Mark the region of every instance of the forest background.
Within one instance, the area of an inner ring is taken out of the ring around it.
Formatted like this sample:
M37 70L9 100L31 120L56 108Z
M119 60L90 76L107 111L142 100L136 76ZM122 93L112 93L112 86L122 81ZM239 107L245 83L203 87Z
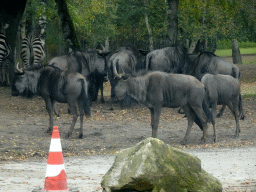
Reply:
M170 46L170 41L168 37L168 4L167 0L66 0L69 13L73 22L78 39L81 47L86 48L94 47L98 44L109 45L109 50L114 51L118 46L130 45L137 48L149 50L151 45L153 49ZM180 0L178 6L178 41L187 47L191 53L203 51L211 51L215 52L216 49L231 49L233 40L238 40L240 47L256 47L256 2L253 0ZM45 39L45 48L49 59L54 56L67 53L67 45L64 38L55 2L54 0L28 0L19 29L18 39L22 39L37 25L42 17L45 19L45 32L42 38Z

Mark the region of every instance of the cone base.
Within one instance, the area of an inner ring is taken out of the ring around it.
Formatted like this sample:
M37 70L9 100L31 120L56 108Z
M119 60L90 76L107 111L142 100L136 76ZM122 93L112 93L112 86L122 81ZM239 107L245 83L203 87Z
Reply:
M37 189L32 190L32 192L61 192L65 191L74 192L79 192L79 190L75 188L70 188L66 190L44 190L41 188Z
M54 177L46 177L45 180L45 185L43 190L47 191L48 190L57 190L68 191L67 184L67 180L65 170L62 170L59 175L58 175Z

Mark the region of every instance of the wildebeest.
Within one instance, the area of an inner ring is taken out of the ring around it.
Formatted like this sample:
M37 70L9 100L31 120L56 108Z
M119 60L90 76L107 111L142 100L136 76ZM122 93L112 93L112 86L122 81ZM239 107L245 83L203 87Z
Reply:
M47 66L43 68L30 70L20 70L17 64L17 71L14 76L12 87L12 95L15 96L21 95L26 97L30 97L37 93L43 98L46 104L46 108L48 112L50 121L49 122L49 126L47 130L48 134L53 128L53 108L55 102L68 103L70 111L73 115L73 120L70 129L65 137L68 138L72 133L78 116L77 113L77 105L80 113L80 130L78 138L83 138L83 115L90 115L91 112L90 107L90 101L88 97L88 83L84 76L78 73L74 72L63 71L53 66Z
M52 65L57 67L63 70L68 70L80 73L86 77L89 83L89 94L90 98L92 101L96 101L98 96L99 88L101 91L101 102L104 103L105 101L103 95L103 82L107 81L107 61L106 59L107 55L111 52L107 52L103 50L95 49L93 49L89 51L83 50L73 50L70 54L57 57L55 57L49 61L48 65Z
M216 143L217 138L215 129L215 125L216 113L217 105L227 105L231 111L235 118L236 124L236 129L235 136L238 137L239 135L240 130L239 125L239 112L242 112L242 106L240 94L240 84L239 80L231 76L227 75L223 75L219 74L215 75L209 74L207 74L202 77L201 82L204 84L206 92L206 98L209 102L211 110L212 110L213 117L213 121L214 139Z
M187 140L191 130L192 125L194 121L198 124L203 131L203 138L204 142L206 138L207 121L212 121L212 115L208 106L204 99L205 94L204 85L198 80L193 76L160 72L152 72L145 75L132 78L132 77L125 80L120 78L114 90L117 98L121 99L127 94L146 106L150 109L151 115L152 137L157 137L157 131L162 107L166 107L173 108L181 107L183 108L188 119L188 126L186 134L183 140L184 145Z
M111 98L114 103L116 100L115 95L113 90L116 85L117 82L116 77L121 79L121 74L124 75L133 75L137 71L144 67L143 64L143 57L141 53L143 52L142 50L138 51L133 48L132 48L128 46L124 47L121 47L115 51L115 52L110 58L108 62L108 76L110 81L111 87ZM131 102L129 97L124 99L128 101L123 101L124 103L127 102L129 105Z
M237 66L230 62L222 58L215 55L214 53L210 52L203 52L198 56L197 63L197 67L196 67L194 76L200 80L201 80L202 76L207 73L212 74L220 74L229 75L240 80L241 76L240 70L239 70Z
M196 66L194 74L191 74L194 76L200 80L201 80L202 76L207 73L212 74L218 74L229 75L239 80L240 82L241 77L241 73L238 67L232 63L222 58L217 56L214 54L210 52L202 52L198 57L197 61L194 64L198 65ZM219 117L222 115L225 108L225 106L224 104L217 116ZM245 116L243 111L241 111L241 119L244 119Z
M188 74L188 71L190 71L190 67L192 67L190 63L190 59L188 56L187 51L185 47L179 44L175 45L173 45L173 46L155 50L147 54L146 59L146 70L159 71L161 71L169 73Z

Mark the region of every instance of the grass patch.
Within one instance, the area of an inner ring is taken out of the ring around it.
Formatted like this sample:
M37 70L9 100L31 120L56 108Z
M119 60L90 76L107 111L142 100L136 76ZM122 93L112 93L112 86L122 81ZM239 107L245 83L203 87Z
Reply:
M232 55L232 49L221 49L223 50L217 49L215 53L217 56L224 57L231 57ZM240 51L242 55L255 54L256 54L256 47L252 47L254 48L240 48Z
M242 83L241 86L241 94L243 98L248 98L248 99L252 98L256 98L256 84L255 82L253 83Z

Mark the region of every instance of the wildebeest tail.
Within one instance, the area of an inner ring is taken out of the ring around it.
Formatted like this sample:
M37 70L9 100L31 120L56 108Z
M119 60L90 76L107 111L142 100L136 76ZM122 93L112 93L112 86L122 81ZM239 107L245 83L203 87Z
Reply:
M207 119L207 122L209 122L213 123L213 116L209 106L209 104L207 100L208 99L204 99L202 105L203 110L206 115ZM202 123L199 119L197 115L196 114L195 120L194 120L197 125L199 126L202 131L203 131L203 127Z
M235 78L238 78L237 75L236 71L234 67L232 67L232 69L231 76Z
M145 69L147 70L151 70L151 65L152 55L150 54L149 53L146 57L146 65Z
M85 115L90 116L91 114L91 104L90 100L88 96L88 88L87 84L84 79L80 79L82 87L81 92L79 98L79 103L82 107L84 111Z

